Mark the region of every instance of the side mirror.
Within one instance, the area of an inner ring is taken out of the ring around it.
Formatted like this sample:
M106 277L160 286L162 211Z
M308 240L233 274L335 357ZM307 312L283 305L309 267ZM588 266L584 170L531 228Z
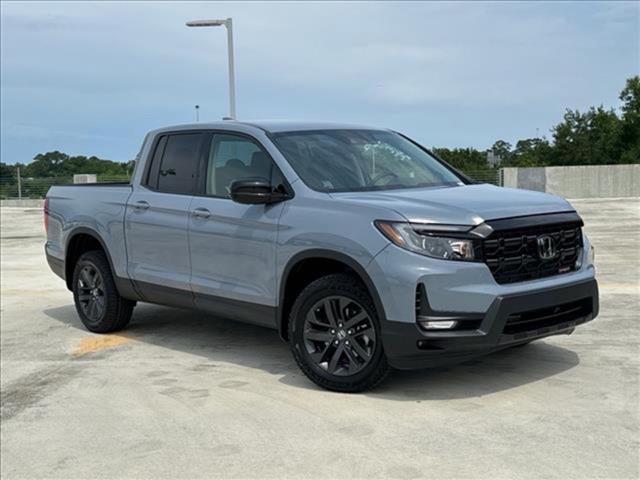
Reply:
M232 200L238 203L245 204L267 204L279 202L290 198L289 194L273 189L269 181L263 178L252 178L233 181L230 187L230 195Z

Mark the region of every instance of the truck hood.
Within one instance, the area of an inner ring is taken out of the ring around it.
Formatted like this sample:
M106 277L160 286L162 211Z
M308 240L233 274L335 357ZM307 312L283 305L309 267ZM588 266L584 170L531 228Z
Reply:
M394 210L411 222L469 225L479 224L486 220L540 214L574 211L573 207L563 198L549 194L531 191L498 187L487 184L477 184L463 186L364 192L331 193L335 199L372 205Z

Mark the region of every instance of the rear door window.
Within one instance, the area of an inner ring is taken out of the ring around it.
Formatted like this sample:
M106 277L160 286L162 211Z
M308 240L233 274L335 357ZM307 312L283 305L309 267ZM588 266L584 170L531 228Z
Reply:
M171 134L166 136L166 142L159 165L153 165L151 171L150 186L155 187L159 192L179 194L193 194L195 190L198 165L202 150L205 133L195 133ZM154 176L157 183L153 185ZM156 164L157 158L153 158Z

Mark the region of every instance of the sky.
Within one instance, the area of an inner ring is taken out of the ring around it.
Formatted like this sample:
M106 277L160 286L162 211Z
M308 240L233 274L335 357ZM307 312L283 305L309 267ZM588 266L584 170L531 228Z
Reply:
M499 138L513 143L523 137L548 136L567 108L583 110L595 104L615 108L626 79L640 72L640 2L273 2L240 3L142 2L2 2L0 32L0 159L5 163L28 162L37 154L53 150L120 161L133 159L147 130L164 126L195 121L194 105L200 105L200 121L216 121L228 114L228 86L225 28L186 28L185 20L233 17L237 84L237 111L239 120L270 119L338 121L393 128L428 146L489 148Z

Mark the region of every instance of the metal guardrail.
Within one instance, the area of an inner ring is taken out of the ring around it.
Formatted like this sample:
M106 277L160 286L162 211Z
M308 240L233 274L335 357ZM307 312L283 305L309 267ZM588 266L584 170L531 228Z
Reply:
M17 177L8 177L4 176L0 178L0 199L18 198L32 199L44 198L50 187L56 185L64 185L73 184L73 176L47 177L21 177L19 182ZM118 176L109 176L97 175L97 182L126 182L130 180L126 175Z
M462 170L466 175L477 181L502 186L502 169L486 169L484 170Z
M56 185L64 185L73 184L73 176L45 177L21 177L19 182L17 177L0 177L0 199L16 198L33 199L44 198L50 187ZM502 184L501 170L488 169L484 170L475 170L463 172L473 179L482 182L498 185ZM97 182L126 182L130 180L126 175L118 176L111 176L97 175Z

